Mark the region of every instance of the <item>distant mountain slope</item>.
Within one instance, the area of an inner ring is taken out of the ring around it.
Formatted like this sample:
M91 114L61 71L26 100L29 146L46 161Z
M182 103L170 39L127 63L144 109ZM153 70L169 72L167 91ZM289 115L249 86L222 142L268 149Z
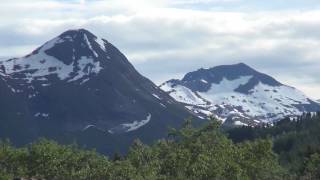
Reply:
M320 111L320 105L313 101L300 91L292 87L284 85L268 75L261 73L242 63L239 64L219 66L208 69L201 69L186 74L182 80L170 80L160 85L160 88L167 92L178 101L183 103L188 108L203 117L213 114L222 120L228 125L258 125L262 123L275 121L287 116L296 116L301 114L306 111Z
M168 126L176 127L186 118L190 116L196 118L186 109L146 78L139 74L120 51L106 40L98 38L87 30L81 29L68 31L49 41L25 57L11 59L0 62L0 138L10 138L14 143L21 144L27 143L36 138L44 136L68 142L77 141L84 145L96 148L104 152L113 152L117 149L123 150L130 144L133 139L138 138L146 142L150 142L156 139L164 137Z

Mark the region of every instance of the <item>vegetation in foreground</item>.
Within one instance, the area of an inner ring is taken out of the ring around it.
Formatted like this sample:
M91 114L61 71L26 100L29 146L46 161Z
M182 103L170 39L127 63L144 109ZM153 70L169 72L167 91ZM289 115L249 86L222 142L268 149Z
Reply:
M133 143L127 155L123 157L117 154L111 159L92 151L82 150L74 145L60 145L55 142L44 139L23 148L15 148L5 141L0 144L0 179L11 179L15 177L54 179L98 179L131 179L135 180L146 179L150 180L155 179L192 179L220 179L260 180L295 179L320 179L320 133L314 130L320 127L320 115L312 117L305 116L295 122L285 120L273 127L265 128L252 128L244 127L228 131L229 139L225 132L221 132L219 122L214 120L200 128L191 127L191 121L187 120L180 130L170 129L168 139L159 141L150 146L144 145L138 140Z
M273 150L278 156L280 165L289 172L292 178L290 179L309 179L320 180L320 113L313 114L307 113L295 120L291 120L288 118L278 122L273 126L262 127L258 128L246 127L232 129L228 131L229 136L228 137L236 143L241 143L247 141L253 141L257 139L272 139L273 145Z

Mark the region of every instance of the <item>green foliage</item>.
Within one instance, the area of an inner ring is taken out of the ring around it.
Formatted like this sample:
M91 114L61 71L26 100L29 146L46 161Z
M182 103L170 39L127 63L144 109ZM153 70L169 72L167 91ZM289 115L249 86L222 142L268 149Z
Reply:
M4 141L6 142L0 142L0 177L3 177L4 180L5 178L4 177L10 177L19 176L24 175L27 171L27 170L26 166L21 166L21 164L26 164L27 160L27 152L25 148L17 149L12 147L8 141Z
M304 178L307 179L320 179L320 154L316 153L316 154L311 155L311 157L307 160L304 173Z
M267 179L283 179L283 172L284 172L282 168L277 161L277 156L272 150L272 141L270 140L258 140L250 143L248 142L239 145L242 149L240 157L240 163L243 168L247 171L246 174L248 174L251 180L252 179L262 179L260 180Z
M40 142L33 144L29 147L28 162L29 173L28 176L32 176L41 177L47 179L63 179L64 177L68 177L71 179L98 179L102 178L108 174L108 168L110 165L107 159L103 156L98 156L95 152L91 151L82 151L78 149L74 146L63 146L51 141L45 140L41 140Z
M221 123L212 118L207 125L199 128L192 127L191 120L187 120L179 130L171 129L169 139L161 140L150 146L144 145L141 141L137 140L133 143L126 156L115 155L114 159L111 161L104 156L92 151L81 150L76 145L60 145L55 142L43 139L24 148L15 148L5 142L1 143L0 156L0 179L11 179L14 177L22 177L29 178L34 177L48 179L87 179L136 180L144 179L153 180L157 179L162 180L183 180L187 179L196 180L202 180L215 179L219 180L230 179L250 180L251 179L284 179L286 172L279 164L277 155L272 150L272 141L268 140L257 140L250 142L248 141L236 144L226 137L220 130ZM318 177L317 170L318 156L314 155L306 162L308 168L305 171L306 176Z
M320 127L320 114L313 115L309 114L305 114L293 121L287 118L277 123L273 126L256 128L248 127L244 127L233 129L228 131L229 136L234 142L239 143L250 140L251 142L257 139L266 139L270 137L273 143L273 150L279 157L279 161L282 167L288 170L292 177L289 178L304 179L320 179L319 174L315 173L320 171L319 167L320 165L320 161L317 161L317 156L320 152L320 135L319 131Z
M58 145L57 143L43 139L36 143L32 144L27 148L13 148L9 143L1 143L0 156L0 164L1 170L0 176L13 177L35 177L49 179L103 179L103 177L107 176L109 172L110 164L106 157L98 154L93 151L87 151L81 150L74 146L68 146Z

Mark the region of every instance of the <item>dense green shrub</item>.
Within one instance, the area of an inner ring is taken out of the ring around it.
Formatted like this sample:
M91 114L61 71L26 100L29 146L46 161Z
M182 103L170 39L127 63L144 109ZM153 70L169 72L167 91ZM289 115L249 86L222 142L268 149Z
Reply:
M289 178L304 179L320 179L319 175L320 171L320 161L316 160L320 151L320 113L313 114L308 113L303 115L295 120L291 120L287 118L278 122L273 126L265 127L244 127L228 130L229 138L233 140L236 143L242 143L249 140L252 141L263 138L264 139L271 138L273 143L273 150L279 157L279 161L281 166L288 170L291 177Z
M286 170L280 166L277 154L273 152L273 141L267 138L259 138L256 134L251 141L240 141L236 144L224 134L220 129L220 123L213 119L206 125L200 128L193 128L190 120L187 120L180 130L170 129L168 138L164 140L160 140L151 145L146 145L138 140L134 141L126 156L115 155L114 159L110 160L105 156L99 154L94 151L82 150L74 145L60 145L55 142L43 139L23 148L15 148L6 142L0 143L0 179L11 179L14 177L23 177L28 178L32 177L50 179L116 179L146 179L150 180L157 179L182 179L201 180L216 179L220 180L227 179L239 179L244 180L259 179L291 179ZM319 177L319 154L310 149L310 157L304 161L306 168L301 170L304 177ZM281 147L279 152L282 152L281 148L286 149L289 147ZM289 142L285 146L291 146Z

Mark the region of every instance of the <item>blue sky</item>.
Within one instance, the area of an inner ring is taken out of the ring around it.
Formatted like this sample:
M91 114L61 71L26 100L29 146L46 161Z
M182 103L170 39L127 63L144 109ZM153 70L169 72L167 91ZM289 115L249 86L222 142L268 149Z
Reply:
M80 28L85 28L116 45L128 58L140 72L158 84L172 78L180 78L186 73L202 67L210 67L223 64L229 64L243 62L274 77L284 83L295 87L307 93L310 97L320 99L320 59L320 30L320 3L315 0L271 0L267 1L255 0L120 0L2 0L0 8L0 59L25 55L46 41L69 29Z

